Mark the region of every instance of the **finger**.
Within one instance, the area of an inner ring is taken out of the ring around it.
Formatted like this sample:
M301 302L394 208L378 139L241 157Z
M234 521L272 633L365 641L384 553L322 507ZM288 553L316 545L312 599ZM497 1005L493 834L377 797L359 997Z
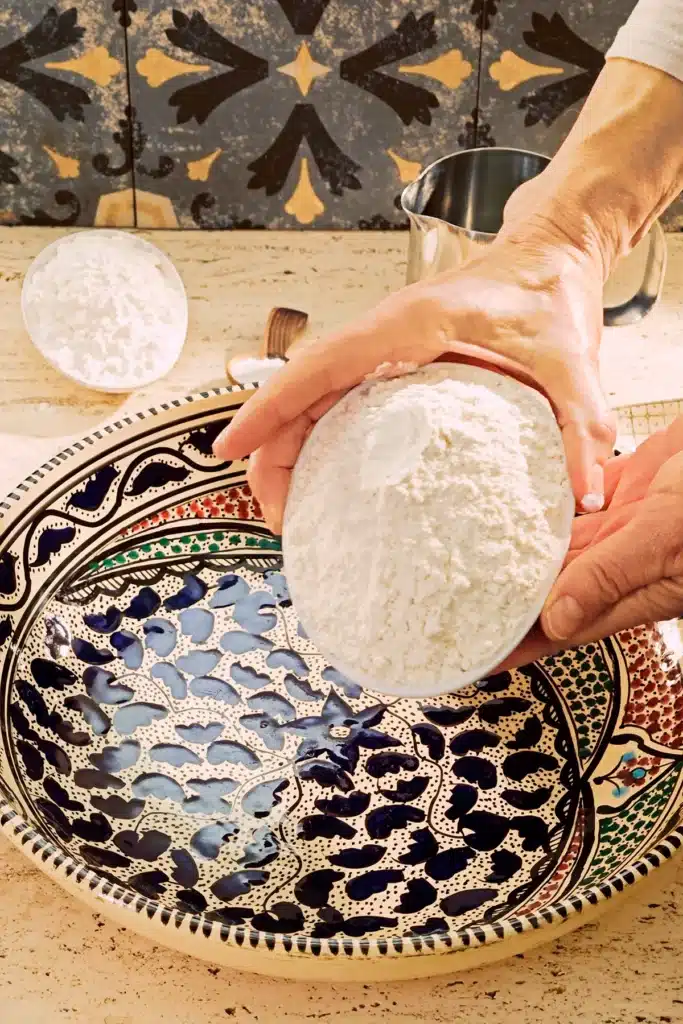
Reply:
M607 520L610 514L608 509L600 512L589 514L575 518L573 522L571 539L570 544L570 553L582 550L589 546L596 534L601 528Z
M591 529L582 531L576 540L572 537L572 544L565 560L565 566L583 554L592 546L597 544L619 531L633 518L638 514L638 505L636 503L613 511L609 509L597 514L581 517L581 521L590 521Z
M674 516L675 523L665 522L662 517L670 517L672 509L655 500L650 510L641 509L621 529L587 548L582 555L572 560L561 573L546 603L541 619L544 632L551 639L566 640L576 636L596 622L632 593L667 576L666 567L673 544L679 546L676 533L680 534L683 527L680 514Z
M621 455L610 458L605 467L605 505L611 505L617 488L624 473L629 465L630 461L633 457L633 453L622 453Z
M282 516L291 479L291 469L275 466L261 466L259 459L259 450L253 455L249 465L248 480L251 488L260 503L266 524L273 534L280 536L282 529Z
M551 383L540 380L547 388L557 409L558 422L562 432L571 482L579 511L586 513L596 512L603 508L608 487L604 469L613 455L616 433L614 416L604 400L597 378L591 365L580 365L565 368L565 375L555 374Z
M537 624L530 632L525 639L503 662L496 671L508 671L523 666L561 650L563 645L557 641L549 640Z
M327 396L285 427L250 457L248 477L252 489L262 507L266 521L273 532L280 533L292 470L304 442L315 424L337 401L341 395L334 393Z
M655 489L659 491L674 490L680 492L683 481L683 471L675 460L679 458L683 445L683 417L678 417L667 429L659 431L642 443L631 457L622 475L613 498L613 505L627 504L642 497L657 479L658 483Z
M610 508L607 513L599 524L588 546L598 545L603 541L620 531L638 515L640 511L640 506L638 502L634 502L629 505L619 506L613 510Z
M214 448L217 457L226 460L240 458L254 451L272 436L330 393L340 391L342 386L333 384L335 379L341 379L342 375L333 361L339 357L335 347L328 350L319 344L301 350L262 386L254 394L241 408L228 427L216 440ZM349 386L359 382L351 376Z
M605 488L604 471L591 438L579 424L571 422L563 425L562 432L572 490L577 502L577 510L581 513L593 513L602 509L605 503Z
M667 460L672 452L666 431L661 431L647 439L633 454L623 472L613 495L612 502L614 508L641 498L647 491L660 466Z
M265 520L273 532L279 533L292 470L302 446L312 427L312 422L308 415L301 415L284 428L269 442L253 453L249 461L248 478L251 489L259 502L263 511Z
M572 646L583 645L615 634L623 630L678 618L683 610L683 578L664 579L648 585L630 594L572 639Z
M650 494L674 495L680 498L683 488L683 451L679 451L667 459L658 469L650 485Z
M342 393L359 384L382 363L408 361L425 365L438 356L440 334L433 319L428 317L433 304L422 304L414 298L414 288L404 290L384 302L357 324L321 341L296 350L287 364L244 404L227 429L216 442L216 454L225 459L242 457L260 446L278 430L333 392Z
M678 618L683 608L683 578L661 580L632 593L595 621L587 628L568 641L551 640L544 635L540 627L536 626L519 646L501 665L496 671L508 671L555 654L569 646L574 647L597 641L616 634L624 630Z

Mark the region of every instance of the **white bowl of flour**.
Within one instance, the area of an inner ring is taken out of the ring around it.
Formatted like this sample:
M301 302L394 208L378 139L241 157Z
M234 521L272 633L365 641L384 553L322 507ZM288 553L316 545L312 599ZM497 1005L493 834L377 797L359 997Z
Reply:
M392 380L368 381L347 394L313 429L295 465L283 526L284 566L295 609L312 642L331 664L361 686L401 697L423 697L456 690L488 676L517 646L535 623L567 553L575 509L559 427L547 399L514 379L483 368L442 362Z
M21 302L25 326L35 346L55 368L79 384L101 391L125 393L149 384L167 374L181 355L188 328L188 303L182 280L168 257L148 241L128 232L102 229L72 233L49 244L33 262L24 280Z

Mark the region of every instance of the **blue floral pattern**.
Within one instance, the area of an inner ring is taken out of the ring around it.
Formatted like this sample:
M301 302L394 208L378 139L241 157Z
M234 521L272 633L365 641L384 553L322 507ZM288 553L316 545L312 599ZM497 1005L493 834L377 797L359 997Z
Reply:
M315 936L446 930L452 921L494 920L528 893L530 876L539 884L553 867L553 850L571 827L577 804L569 796L568 745L544 679L504 674L439 703L386 702L364 692L329 666L299 628L282 570L247 563L237 572L204 567L140 586L121 573L117 601L102 593L84 605L68 602L77 580L53 602L18 659L16 695L9 709L32 801L65 848L139 893L220 921L287 933L305 930ZM64 745L60 763L50 745L58 738ZM80 717L79 728L69 726L70 712ZM54 636L62 637L60 652L54 655Z

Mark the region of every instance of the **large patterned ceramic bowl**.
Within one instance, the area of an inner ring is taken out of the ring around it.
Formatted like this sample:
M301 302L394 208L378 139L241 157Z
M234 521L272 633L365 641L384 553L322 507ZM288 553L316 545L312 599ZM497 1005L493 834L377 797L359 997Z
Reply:
M677 652L660 630L640 630L494 678L439 700L389 700L359 689L320 657L297 622L281 569L280 551L246 485L244 464L219 465L210 454L214 437L251 391L236 389L158 408L95 433L40 468L0 506L0 653L1 657L0 824L4 833L57 882L131 928L206 959L271 974L386 978L455 971L579 924L593 908L645 875L679 847L683 735L683 690Z

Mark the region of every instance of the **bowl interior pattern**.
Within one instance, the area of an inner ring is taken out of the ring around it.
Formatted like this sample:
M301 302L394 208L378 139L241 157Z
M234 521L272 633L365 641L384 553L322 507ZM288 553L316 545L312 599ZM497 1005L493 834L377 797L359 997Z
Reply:
M636 630L484 681L438 700L391 700L361 689L318 655L297 620L282 571L279 544L268 532L246 482L244 464L218 464L210 453L213 439L251 391L236 389L159 409L101 431L43 467L3 503L0 548L0 789L4 802L57 848L98 873L110 893L135 895L134 910L159 904L177 921L189 916L205 931L218 928L225 942L261 941L316 955L342 947L351 955L379 955L388 948L428 953L440 937L462 944L501 936L500 926L568 913L648 855L678 825L683 764L683 695L677 633L661 628Z

